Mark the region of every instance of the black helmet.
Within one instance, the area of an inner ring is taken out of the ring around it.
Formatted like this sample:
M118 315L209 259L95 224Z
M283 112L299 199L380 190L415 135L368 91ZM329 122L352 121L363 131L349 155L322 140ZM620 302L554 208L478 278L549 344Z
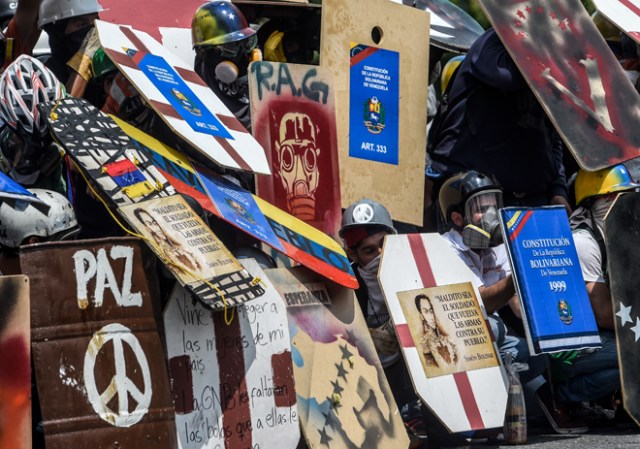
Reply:
M451 209L455 207L463 207L465 202L473 195L479 192L488 190L501 191L501 187L498 181L491 175L486 175L474 170L470 170L451 176L442 186L439 193L439 200L441 211L446 223L450 223L450 217Z

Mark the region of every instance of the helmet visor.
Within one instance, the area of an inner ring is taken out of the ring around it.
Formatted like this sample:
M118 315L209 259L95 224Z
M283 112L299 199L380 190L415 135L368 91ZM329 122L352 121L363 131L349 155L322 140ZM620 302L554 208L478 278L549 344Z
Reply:
M23 137L7 126L2 131L0 136L1 148L5 161L9 169L20 175L28 175L37 171L46 171L59 161L61 156L59 148L56 144L46 139L45 142L37 142Z
M225 58L235 58L240 55L246 54L250 52L255 49L258 43L258 37L256 33L248 38L233 42L226 43L213 46L213 49L221 56Z
M465 205L465 216L469 223L474 224L478 224L481 220L484 214L491 209L498 210L503 207L502 200L502 192L499 190L484 190L470 196Z

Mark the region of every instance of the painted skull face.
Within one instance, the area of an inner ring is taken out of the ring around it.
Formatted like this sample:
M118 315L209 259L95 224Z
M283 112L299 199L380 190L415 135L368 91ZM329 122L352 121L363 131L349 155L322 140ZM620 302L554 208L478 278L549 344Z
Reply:
M282 118L279 127L279 139L276 143L276 147L278 162L277 170L280 176L283 186L286 190L288 207L293 215L303 220L313 220L315 216L315 194L319 181L318 158L320 151L316 145L316 126L307 114L299 113L286 113Z

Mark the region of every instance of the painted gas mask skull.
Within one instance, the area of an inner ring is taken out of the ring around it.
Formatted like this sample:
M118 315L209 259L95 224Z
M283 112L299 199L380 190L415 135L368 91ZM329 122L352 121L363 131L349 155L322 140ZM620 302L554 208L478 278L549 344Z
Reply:
M278 170L283 186L287 192L287 201L289 209L294 216L303 220L313 220L315 216L315 193L317 189L320 175L318 167L318 158L320 151L316 145L316 129L315 125L309 116L303 113L286 113L282 118L279 127L279 137L275 144L278 161Z

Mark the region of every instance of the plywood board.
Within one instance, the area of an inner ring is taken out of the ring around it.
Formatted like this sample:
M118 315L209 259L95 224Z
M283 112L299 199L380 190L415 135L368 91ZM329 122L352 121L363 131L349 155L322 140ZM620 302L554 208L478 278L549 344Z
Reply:
M423 11L383 0L370 0L366 2L345 0L325 0L322 9L321 66L330 69L336 89L338 134L342 207L364 197L378 201L387 207L395 220L421 225L422 220L426 138L429 35L429 15ZM381 105L387 112L371 119L363 118L364 99L368 96L375 108L376 92L389 96L389 102ZM359 48L372 56L359 62L363 66L356 74L362 82L357 89L353 89L352 48ZM350 142L355 132L370 133L369 141L360 140L357 148L350 147ZM365 79L375 77L377 89L364 87ZM386 56L370 66L366 61L371 57L376 58L375 53ZM355 152L371 157L367 159L349 156ZM377 43L371 33L382 35Z
M378 276L415 390L422 400L452 433L471 432L502 427L507 403L507 381L495 345L487 341L490 332L485 322L486 316L479 292L471 284L473 273L440 234L411 234L407 235L390 235L386 237ZM421 310L426 305L419 301L421 296L429 297L435 327L440 329L438 340L426 331L427 313ZM418 306L424 322L416 322ZM434 356L432 349L440 353Z

